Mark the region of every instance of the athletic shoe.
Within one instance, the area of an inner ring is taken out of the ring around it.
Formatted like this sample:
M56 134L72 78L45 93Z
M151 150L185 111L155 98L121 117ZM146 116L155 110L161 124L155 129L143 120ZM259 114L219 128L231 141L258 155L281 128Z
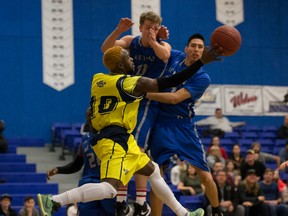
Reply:
M118 216L132 216L133 214L133 210L131 206L130 205L126 205L126 202L124 201L120 202L116 202L115 207L115 215Z
M200 208L196 209L196 210L191 212L191 210L188 215L189 216L203 216L204 214L204 210L201 208Z
M151 209L149 205L148 205L145 201L143 205L137 204L139 203L134 203L134 212L133 216L149 216L151 213Z
M39 209L40 207L40 212L41 216L52 216L52 213L60 208L62 208L61 207L60 203L54 202L52 199L52 195L47 195L37 194L37 198Z

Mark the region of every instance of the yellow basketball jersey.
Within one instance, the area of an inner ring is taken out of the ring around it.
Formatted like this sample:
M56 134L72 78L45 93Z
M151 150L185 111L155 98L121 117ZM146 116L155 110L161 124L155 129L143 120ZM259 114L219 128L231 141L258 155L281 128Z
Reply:
M121 75L111 75L100 73L94 75L92 82L91 93L91 105L93 114L92 119L92 124L94 128L98 131L108 126L113 125L117 125L126 128L127 132L131 133L135 127L137 120L137 118L139 103L143 96L137 97L131 94L135 88L137 80L141 77L137 76Z

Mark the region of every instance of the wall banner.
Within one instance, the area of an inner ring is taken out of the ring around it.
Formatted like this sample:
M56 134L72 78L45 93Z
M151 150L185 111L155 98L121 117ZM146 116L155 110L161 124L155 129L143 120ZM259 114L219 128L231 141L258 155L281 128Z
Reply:
M244 13L243 0L216 0L216 18L220 23L228 25L235 26L243 22L244 20Z
M131 19L133 20L134 24L132 27L132 35L140 35L139 26L139 21L140 15L144 12L152 11L160 15L161 16L160 0L131 0Z
M223 110L225 114L230 115L262 115L263 111L262 106L262 87L260 86L225 86L227 85L223 86Z
M288 87L263 86L263 106L265 115L286 115L288 112Z
M60 91L75 83L74 82L74 51L73 28L73 4L72 0L42 0L42 32L43 66L43 83L58 91Z
M221 92L222 90L220 85L210 85L202 96L195 104L195 111L196 115L214 115L216 107L217 108L221 108L222 106L222 94Z

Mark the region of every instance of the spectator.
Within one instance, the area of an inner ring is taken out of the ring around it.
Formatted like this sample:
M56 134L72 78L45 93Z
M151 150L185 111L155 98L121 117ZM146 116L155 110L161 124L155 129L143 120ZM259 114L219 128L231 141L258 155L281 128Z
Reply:
M235 187L237 188L241 179L240 170L238 170L234 167L236 167L233 161L231 160L226 160L226 171L227 175L231 177Z
M261 145L258 141L252 143L251 148L254 151L255 155L255 159L259 161L260 161L266 165L266 161L275 161L277 163L277 167L281 166L280 165L280 157L269 153L263 152L261 150Z
M11 204L12 200L11 196L7 194L3 194L1 197L0 202L1 202L0 209L0 216L17 216L17 212L11 208Z
M185 161L181 161L177 156L177 162L178 164L171 169L170 176L171 183L176 186L177 185L178 185L183 174L185 174L185 173L187 169L187 165Z
M222 156L226 161L227 157L228 159L226 151L223 147L221 147L220 139L219 136L214 136L211 138L211 142L209 148L207 149L207 153L209 153L211 146L218 146L220 149Z
M24 202L24 206L19 212L19 216L39 216L39 212L38 209L35 208L35 201L33 197L31 196L27 196L26 198L25 196Z
M212 171L213 180L216 182L216 176L219 171L224 170L226 169L225 164L223 165L220 161L216 161L213 166ZM234 181L230 175L227 175L226 178L226 180L228 184L233 186L234 188L235 184L234 186Z
M236 166L235 168L239 170L240 170L240 167L244 160L243 156L241 154L241 149L239 145L240 144L234 144L232 150L231 154L229 155L228 159L232 160Z
M287 205L288 205L288 179L284 179L282 180L286 182L286 184L281 193L282 202Z
M7 141L4 136L3 133L3 132L5 129L5 125L3 120L0 120L0 153L7 153L8 149L8 145Z
M219 146L212 146L210 149L210 150L207 156L207 161L209 168L213 168L215 162L221 162L223 167L225 167L225 159L223 158L221 153L220 150Z
M238 204L236 191L235 190L234 186L229 184L227 181L227 173L223 170L221 170L216 173L216 182L218 190L218 197L220 205L222 211L224 216L244 216L244 214L245 210L243 206ZM211 215L211 205L208 205L206 214L209 216Z
M256 171L256 175L258 176L258 180L263 179L263 175L265 171L266 167L265 166L262 162L256 160L255 158L255 154L253 150L251 149L250 148L247 152L246 159L241 165L240 169L241 171L241 179L245 179L246 178L246 174L248 171L248 170L252 169Z
M264 175L264 179L263 181L259 183L265 197L265 202L268 206L270 211L270 216L287 216L288 214L288 206L284 205L286 204L281 204L282 201L280 191L279 193L277 182L276 184L273 180L273 177L274 173L272 169L268 168L265 171Z
M282 163L286 161L288 161L288 139L285 144L285 147L282 148L279 153L280 161Z
M257 182L258 180L258 176L256 175L256 171L253 169L249 169L245 174L246 178L239 184L237 194L238 192L239 204L243 205L245 209L245 216L268 216L268 206L264 203L265 199L263 192L260 187L259 183Z
M288 139L288 116L287 114L284 118L284 123L278 130L278 138L283 139Z
M228 118L224 116L223 117L222 109L220 108L216 108L215 111L215 115L206 118L198 121L195 123L199 126L204 126L209 125L210 127L208 130L203 132L203 136L216 135L223 137L225 133L234 131L233 130L233 127L237 127L240 126L245 125L245 122L230 122Z
M177 189L181 191L183 195L197 195L203 193L204 191L205 190L203 185L201 184L200 177L197 175L196 170L192 165L188 165L186 172L186 175L183 175L177 187Z

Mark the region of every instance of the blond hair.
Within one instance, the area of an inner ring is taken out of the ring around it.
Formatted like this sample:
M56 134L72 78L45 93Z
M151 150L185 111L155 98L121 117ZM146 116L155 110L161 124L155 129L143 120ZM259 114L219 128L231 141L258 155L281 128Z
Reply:
M145 21L146 20L153 21L151 22L156 23L160 25L162 21L162 18L156 13L152 11L148 11L150 12L145 12L141 14L139 22L141 26L142 25L143 25Z
M106 50L103 56L103 60L102 58L103 63L107 69L108 68L111 71L115 70L118 65L122 60L122 47L120 46L115 46Z

